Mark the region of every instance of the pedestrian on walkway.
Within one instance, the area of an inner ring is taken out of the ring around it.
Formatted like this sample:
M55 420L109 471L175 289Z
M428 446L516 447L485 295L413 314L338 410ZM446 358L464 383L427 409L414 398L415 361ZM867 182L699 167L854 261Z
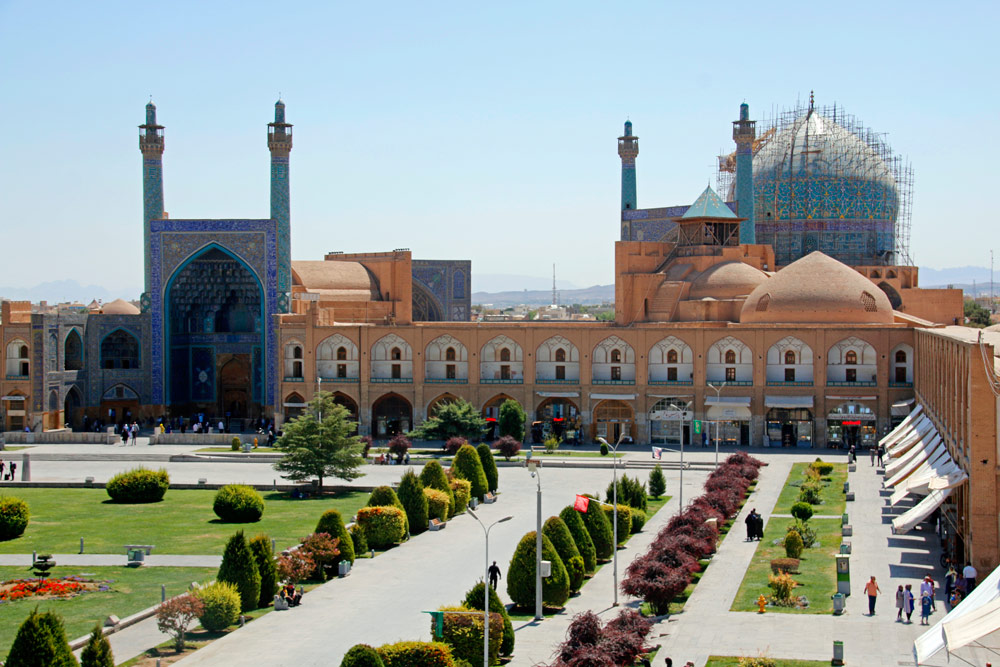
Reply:
M921 625L929 625L929 617L931 612L932 598L929 593L921 593Z
M869 611L869 616L875 616L875 608L877 596L881 591L876 582L876 578L873 574L865 586L864 590L868 597Z
M953 592L957 581L958 575L954 567L949 561L948 569L944 579L945 591L945 601L950 605Z
M11 461L9 465L10 475L10 480L13 481L15 480L15 475L17 466L16 462L12 461Z
M963 570L963 576L966 582L966 592L971 593L974 589L976 585L976 579L978 575L977 571L971 564L971 562L967 562L967 564Z
M903 585L899 585L895 595L895 605L897 609L897 621L902 621L902 617L904 605L905 597Z
M921 585L921 596L926 592L930 597L932 611L936 611L935 596L935 587L933 579L930 575L926 575Z
M906 623L911 625L911 615L914 609L914 597L911 586L912 585L906 583L904 593L904 610L906 617Z
M752 541L756 535L756 510L754 507L745 519L747 534L746 541Z
M885 448L882 444L879 444L877 448L877 459L878 467L884 467L883 458L884 458Z
M871 467L875 467L875 462L876 450L875 446L871 446L869 449L871 465Z
M489 581L491 586L495 591L497 588L498 582L501 577L501 573L500 569L497 565L495 560L492 565L489 567L488 571Z
M850 463L856 463L856 448L854 444L851 444L848 451L849 456L847 461Z

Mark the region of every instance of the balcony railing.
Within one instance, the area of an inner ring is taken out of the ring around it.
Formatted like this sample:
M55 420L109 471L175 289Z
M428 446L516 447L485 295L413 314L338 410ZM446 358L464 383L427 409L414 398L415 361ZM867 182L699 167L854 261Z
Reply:
M769 380L767 382L767 386L782 387L809 387L813 386L813 381L775 381Z
M751 380L739 381L741 380L711 380L710 383L718 385L724 382L726 388L735 386L740 387L753 386L753 381Z
M412 384L413 380L412 378L388 378L372 377L370 381L373 383L405 384Z
M591 384L598 385L634 385L636 380L625 380L603 379L594 379Z
M304 377L285 376L284 379L285 382L304 382Z
M425 382L429 384L467 384L468 380L465 378L425 378Z
M651 385L680 386L693 386L693 380L649 380L647 384Z
M545 379L539 378L534 382L537 384L560 385L576 385L580 384L580 379Z
M911 382L889 382L889 388L913 388L913 383Z
M354 384L359 383L360 378L356 377L321 377L322 383L345 384Z
M6 374L6 380L28 380L30 376L26 375Z
M827 387L877 387L877 382L875 381L827 381Z
M509 378L505 379L501 378L480 378L480 384L508 384L512 385L519 384L523 384L524 382L523 378Z

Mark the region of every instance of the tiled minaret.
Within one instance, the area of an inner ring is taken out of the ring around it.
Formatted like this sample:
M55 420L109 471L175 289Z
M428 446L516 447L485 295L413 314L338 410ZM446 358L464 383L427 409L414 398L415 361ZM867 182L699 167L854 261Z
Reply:
M749 105L743 102L740 106L739 120L733 122L733 138L736 144L736 186L735 191L737 206L737 215L741 218L746 218L740 224L740 244L756 244L752 163L753 159L753 143L755 139L755 121L749 120Z
M290 206L289 161L292 144L292 125L285 121L285 103L279 99L275 104L274 122L268 124L268 146L271 156L270 189L270 217L278 223L277 237L278 273L277 279L278 305L279 312L288 312L290 308L291 276L290 241Z
M157 124L156 115L156 107L151 101L145 106L146 116L145 124L139 126L140 130L139 145L143 158L143 211L144 279L143 310L148 309L149 297L151 261L150 260L150 243L151 221L162 218L164 213L164 205L162 159L164 148L164 126Z
M624 134L618 138L618 153L622 161L621 210L634 210L637 206L635 160L638 154L638 137L632 135L632 124L629 120L624 123Z

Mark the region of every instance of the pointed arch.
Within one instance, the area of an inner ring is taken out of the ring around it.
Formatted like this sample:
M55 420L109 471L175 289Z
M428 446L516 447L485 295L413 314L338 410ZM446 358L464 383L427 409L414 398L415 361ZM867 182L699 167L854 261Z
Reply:
M523 351L519 343L505 335L499 335L486 342L481 349L480 358L480 382L485 383L512 383L519 384L523 382Z
M619 337L612 335L599 342L592 351L592 375L594 384L635 384L635 352L631 345Z
M349 380L356 381L359 377L360 371L359 352L358 347L352 340L341 334L337 333L327 337L317 346L317 375L324 380Z
M745 384L752 383L753 377L753 350L742 340L733 336L726 336L709 347L706 356L706 364L707 378L709 382L718 383L724 382Z
M648 354L648 367L650 383L693 384L693 352L690 346L682 340L674 336L668 336L653 345Z
M901 343L894 347L890 356L890 384L898 386L912 386L913 380L913 372L914 354L912 346L905 343Z
M140 348L139 340L134 333L126 329L120 327L113 330L104 337L100 344L100 368L105 369L137 369L141 367Z
M376 399L372 405L372 416L373 436L377 438L390 438L400 433L404 433L410 430L412 425L412 405L408 399L396 393L387 393Z
M430 341L425 348L425 379L429 381L464 383L468 381L468 351L465 345L453 336L446 334L437 337Z
M571 341L561 335L557 335L544 340L536 350L536 381L541 383L552 382L561 382L572 383L579 382L580 377L579 350Z
M852 336L834 343L827 352L827 384L847 384L867 386L875 386L877 379L877 352L874 346L867 341L857 336Z
M83 344L81 336L77 328L72 327L66 335L63 342L63 369L69 371L77 371L83 369Z
M21 339L14 339L7 344L6 349L6 375L14 377L28 377L30 368L29 349L27 343Z
M813 381L813 352L810 346L800 339L794 336L786 336L773 344L768 350L766 357L766 378L768 383L801 383Z
M372 380L407 381L412 382L413 374L413 355L411 346L407 341L395 333L384 336L374 343L372 350Z

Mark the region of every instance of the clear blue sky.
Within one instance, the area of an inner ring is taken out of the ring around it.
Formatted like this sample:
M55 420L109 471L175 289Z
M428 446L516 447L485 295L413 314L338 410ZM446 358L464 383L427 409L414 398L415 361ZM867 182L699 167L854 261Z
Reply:
M915 180L912 251L920 266L987 265L996 175L999 96L994 54L1000 2L701 3L515 2L504 3L0 2L0 205L3 239L0 285L25 285L67 277L137 295L142 283L141 166L136 137L150 93L166 128L165 207L174 218L268 217L268 157L264 131L280 91L295 129L292 169L293 258L318 260L326 250L369 251L409 247L418 258L471 258L475 273L547 276L556 262L560 278L581 286L612 281L613 243L619 235L619 165L615 140L627 115L639 136L638 195L640 207L689 203L714 173L714 155L732 149L730 124L745 99L754 117L806 98L813 88L819 104L837 103L879 132L914 164Z

